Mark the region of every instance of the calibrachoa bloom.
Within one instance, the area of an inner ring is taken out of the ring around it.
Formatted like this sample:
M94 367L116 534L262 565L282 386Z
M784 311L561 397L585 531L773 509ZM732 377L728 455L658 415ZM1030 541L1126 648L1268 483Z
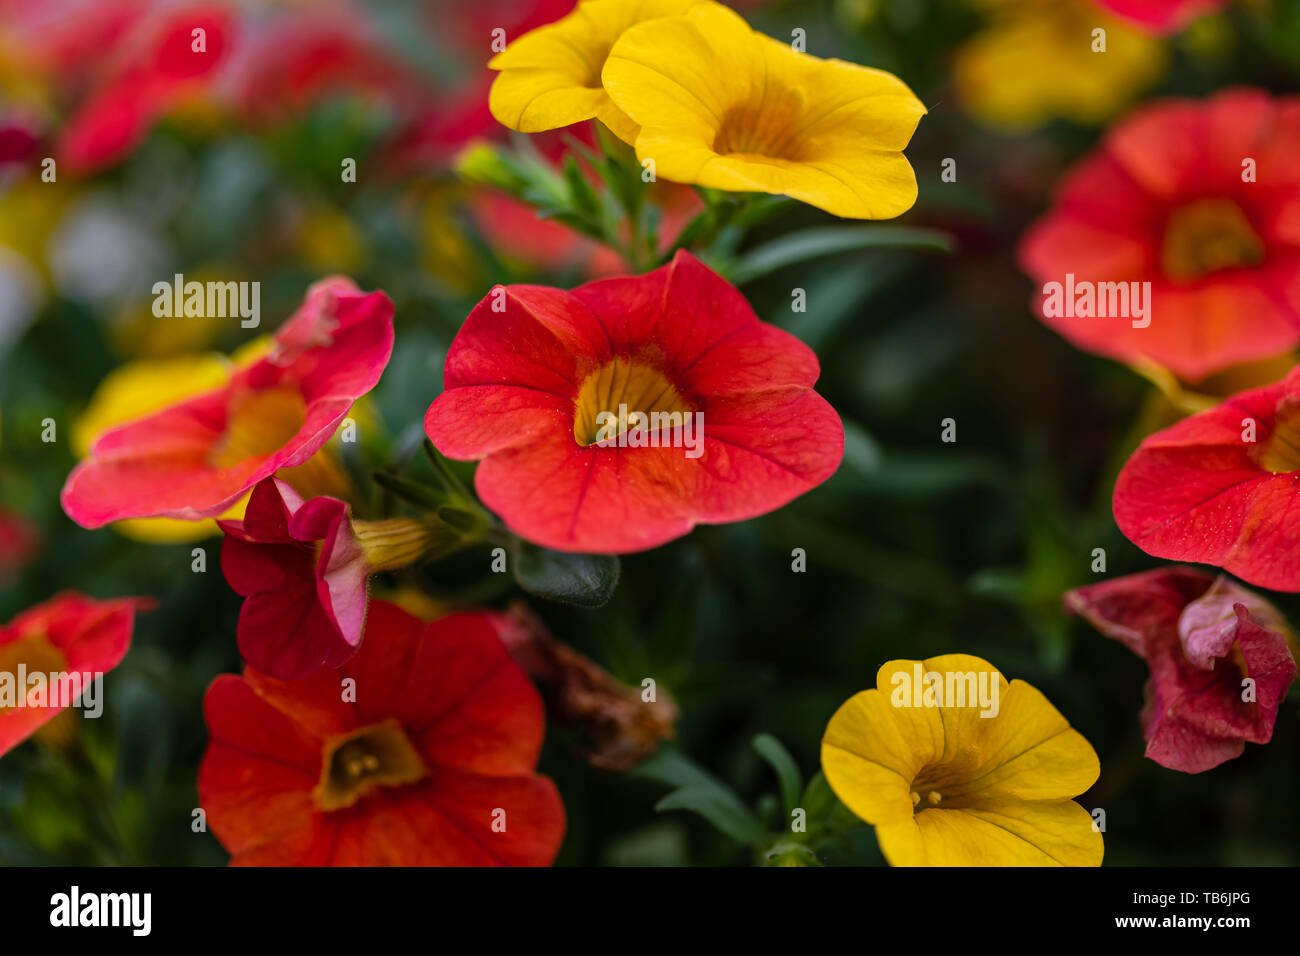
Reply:
M641 162L653 161L657 177L724 190L786 195L844 217L876 220L898 216L912 206L918 193L914 174L903 152L926 110L903 81L886 72L837 60L820 60L751 29L739 15L718 4L706 2L683 15L652 20L627 30L612 48L602 73L604 88L616 106L642 127L634 143Z
M381 292L362 294L351 281L337 276L314 284L300 308L277 333L270 354L238 370L226 385L141 418L101 435L91 448L91 457L74 468L61 494L65 512L84 527L93 528L124 518L160 516L194 520L219 515L260 481L280 470L303 464L328 441L357 398L375 386L391 354L393 339L391 301Z
M1180 29L1199 17L1223 9L1229 0L1094 0L1094 2L1147 31L1159 34L1169 33Z
M1034 128L1058 116L1088 125L1104 121L1162 73L1165 58L1160 43L1103 12L1089 0L1021 0L1012 4L999 0L978 0L978 4L989 9L989 24L958 50L953 66L954 83L959 98L968 111L987 124L1012 129ZM1105 52L1094 51L1096 29L1105 30Z
M1149 758L1168 768L1195 774L1242 755L1246 742L1267 743L1271 738L1278 708L1297 672L1290 645L1291 633L1281 616L1268 602L1221 576L1217 578L1191 567L1173 566L1127 576L1066 593L1065 608L1091 622L1102 634L1115 639L1146 660L1151 671L1141 718Z
M223 572L234 591L247 598L240 612L237 634L241 653L250 666L287 681L310 674L321 666L337 667L349 659L361 644L366 615L369 577L374 572L404 567L416 561L439 541L441 523L402 518L373 521L355 521L347 502L324 496L305 501L287 482L269 478L256 485L242 521L219 521L226 535L220 555Z
M628 143L635 143L638 125L613 103L602 87L601 71L612 46L627 29L639 22L684 12L702 0L581 0L571 13L556 22L532 31L517 39L507 41L507 47L490 61L489 67L500 72L492 84L489 101L492 114L503 126L529 133L559 128L595 118Z
M474 309L449 350L444 371L444 391L429 408L424 425L435 446L454 460L482 459L474 480L481 499L521 536L548 547L579 552L620 553L652 548L687 533L695 524L740 521L773 510L821 483L835 471L843 455L843 430L837 415L812 388L820 372L815 354L788 333L760 322L738 291L683 250L668 265L643 276L600 280L570 291L532 286L498 287ZM631 428L635 415L661 417L659 430Z
M24 612L0 628L0 686L7 685L22 697L9 702L7 694L0 693L0 756L9 751L50 721L74 701L63 700L49 676L53 675L98 675L113 669L124 657L131 640L135 611L147 609L148 603L135 599L117 599L101 602L74 592L64 592ZM27 692L33 688L30 678L37 674L45 676L45 699L33 698ZM25 687L18 686L20 675L25 675ZM62 686L83 686L74 681Z
M563 808L553 783L533 772L545 729L541 699L483 614L455 614L426 625L392 605L376 601L370 611L371 638L347 665L287 684L247 667L243 676L219 676L208 690L204 709L212 739L199 771L198 792L212 829L238 865L549 865L566 829Z
M1020 680L1009 683L985 660L955 653L919 661L890 660L879 669L876 688L860 692L843 704L831 719L822 742L821 764L834 793L857 815L874 827L884 857L895 866L1097 866L1103 858L1103 840L1087 810L1071 799L1091 787L1099 775L1099 762L1091 746L1036 689Z
M1300 367L1279 384L1240 393L1215 408L1196 414L1144 440L1117 478L1113 501L1114 515L1120 530L1147 553L1167 559L1215 564L1254 585L1282 591L1300 591L1300 533L1295 505L1300 496Z
M1272 97L1259 90L1233 89L1204 101L1168 100L1147 106L1109 132L1100 151L1082 161L1065 179L1054 209L1024 236L1019 255L1023 268L1039 282L1072 283L1078 289L1097 288L1096 299L1111 298L1104 283L1118 283L1131 295L1139 290L1130 283L1150 283L1145 316L1135 324L1127 314L1105 318L1080 314L1078 309L1047 308L1043 320L1081 348L1123 360L1149 359L1192 381L1236 363L1278 355L1300 343L1300 235L1292 224L1300 203L1300 171L1293 159L1300 146L1300 97Z

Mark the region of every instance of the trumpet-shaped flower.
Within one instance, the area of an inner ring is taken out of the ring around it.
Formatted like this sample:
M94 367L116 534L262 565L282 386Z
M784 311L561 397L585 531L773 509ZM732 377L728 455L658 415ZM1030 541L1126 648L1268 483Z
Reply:
M277 333L270 353L237 371L226 384L101 434L90 449L90 458L76 466L62 489L64 511L82 526L92 528L125 518L160 516L193 520L220 515L262 480L281 470L301 465L327 442L356 399L374 387L388 361L393 341L391 302L381 291L362 295L348 279L332 278L313 285L301 307Z
M474 309L447 353L443 391L428 410L424 426L431 440L448 458L481 461L474 480L479 495L517 534L545 546L568 551L614 553L645 550L686 534L695 524L740 521L772 510L821 483L835 471L843 455L843 428L833 409L812 389L820 371L814 353L786 332L760 322L738 291L684 251L672 263L647 275L599 280L569 292L534 286L497 287Z
M1147 661L1151 673L1141 718L1149 758L1165 767L1190 773L1202 772L1243 754L1246 742L1267 743L1271 738L1278 708L1297 672L1290 645L1294 640L1282 616L1268 602L1221 576L1217 578L1191 567L1173 566L1119 578L1066 593L1065 608L1091 622L1103 635L1118 640Z
M118 599L101 602L74 592L64 592L26 611L0 627L0 756L12 749L75 702L63 697L68 688L84 688L86 679L113 669L125 655L131 640L135 611L147 609L149 603L134 599ZM39 674L42 689L31 679Z
M425 625L393 605L376 601L370 612L371 638L346 666L287 683L246 668L242 676L218 676L207 692L204 710L212 739L199 769L198 792L212 830L238 865L547 865L554 858L565 830L564 810L554 784L534 772L544 731L543 702L483 614L456 614Z
M702 0L581 0L573 11L561 19L513 40L488 63L498 74L491 87L489 103L493 118L508 128L530 133L559 128L596 118L627 143L635 143L637 124L615 105L602 87L601 72L612 46L633 24L684 12Z
M1278 355L1300 344L1300 234L1294 225L1300 209L1300 171L1293 159L1300 146L1300 97L1273 97L1260 90L1232 89L1204 101L1170 100L1150 104L1109 131L1100 150L1080 163L1065 179L1054 209L1027 232L1018 251L1023 268L1040 283L1068 284L1112 302L1112 291L1124 293L1118 312L1051 307L1047 294L1040 301L1044 320L1080 348L1126 361L1150 360L1192 382L1234 364ZM1146 302L1142 317L1121 303L1140 293Z
M224 575L234 590L247 599L240 612L237 634L240 652L249 664L273 677L289 680L308 675L322 666L336 667L348 660L362 643L371 573L407 566L423 556L438 539L438 524L402 518L366 522L353 520L349 504L327 496L306 501L285 481L267 478L252 491L243 520L218 522L226 535L220 557Z
M1300 369L1293 370L1282 383L1240 393L1216 407L1194 415L1144 440L1117 478L1113 501L1114 516L1121 531L1147 553L1167 559L1205 563L1221 567L1250 583L1275 590L1300 592L1300 532L1295 505L1300 498Z
M848 808L874 827L883 855L894 866L1095 866L1101 863L1104 842L1088 811L1071 799L1087 790L1099 776L1099 762L1091 746L1035 688L1019 680L1008 683L989 663L974 656L953 654L920 661L892 660L879 669L876 688L860 692L842 705L830 721L822 742L821 761L828 783Z
M656 177L725 190L786 195L846 218L877 219L896 217L914 205L917 193L915 176L903 152L926 109L903 81L886 72L837 60L821 60L752 30L739 15L720 5L707 2L683 15L644 22L626 31L612 47L602 73L604 88L616 106L642 128L634 143L643 165L653 161Z

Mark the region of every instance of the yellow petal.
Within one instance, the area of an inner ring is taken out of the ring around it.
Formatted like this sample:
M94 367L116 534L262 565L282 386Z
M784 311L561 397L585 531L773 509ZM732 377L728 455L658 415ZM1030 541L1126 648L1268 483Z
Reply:
M878 842L889 864L897 866L1099 866L1103 857L1103 836L1093 826L1092 816L1081 806L1071 801L1010 803L987 809L925 809L908 821L877 829Z
M507 48L491 60L488 66L500 72L490 91L489 104L492 114L502 125L524 132L541 132L596 118L629 143L635 141L636 125L613 104L601 86L601 71L611 47L624 31L638 22L686 12L697 0L584 0L568 16L507 43Z
M911 783L920 769L942 753L943 733L937 710L932 708L897 709L891 706L888 694L874 689L861 692L848 700L834 713L823 738L821 757L823 771L833 791L848 808L868 823L878 824L912 819Z
M711 2L694 7L689 13L638 25L623 33L606 61L602 82L614 103L642 128L635 145L641 161L654 160L656 177L726 190L789 195L843 217L879 219L900 215L916 201L916 176L902 153L925 109L902 81L888 73L840 61L817 59L754 31L734 12Z

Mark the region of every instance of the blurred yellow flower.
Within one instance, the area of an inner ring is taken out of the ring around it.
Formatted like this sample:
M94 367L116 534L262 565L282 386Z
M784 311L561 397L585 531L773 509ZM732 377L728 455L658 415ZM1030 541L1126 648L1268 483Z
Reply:
M893 74L837 60L821 60L752 30L739 15L715 3L693 7L687 14L644 23L627 30L610 51L603 73L604 87L616 105L642 127L634 146L643 165L652 160L656 177L730 191L761 192L790 196L845 218L882 219L900 215L914 204L918 192L914 173L902 152L926 111L912 91Z
M613 104L601 85L601 69L611 48L622 33L635 24L656 18L683 13L699 0L582 0L570 14L508 43L505 49L489 62L489 67L500 72L491 86L489 104L493 116L507 128L529 133L558 128L596 118L622 139L632 145L638 132L635 124Z
M1085 124L1102 123L1160 76L1165 67L1165 51L1160 41L1137 31L1085 0L978 0L978 5L991 9L991 23L957 52L952 71L957 92L965 108L978 119L990 125L1010 129L1032 129L1058 117Z
M1099 776L1099 762L1092 747L1035 688L1019 680L1009 683L987 661L968 655L945 655L921 661L890 660L878 670L876 688L859 693L843 704L831 719L822 742L822 765L829 785L850 810L874 827L885 859L895 866L1097 866L1103 858L1103 839L1088 812L1071 798L1087 790Z

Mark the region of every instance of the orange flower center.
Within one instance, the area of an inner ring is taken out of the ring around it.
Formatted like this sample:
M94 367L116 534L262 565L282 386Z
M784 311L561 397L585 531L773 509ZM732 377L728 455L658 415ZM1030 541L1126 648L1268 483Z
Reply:
M305 422L305 404L298 389L292 386L283 385L263 390L246 390L233 396L229 409L225 435L211 455L210 462L215 468L229 468L251 458L268 456L279 450L295 436Z
M729 109L723 116L713 144L713 151L722 156L733 155L741 158L772 159L799 162L808 158L803 137L803 99L796 89L767 90L761 102L740 104Z
M1176 282L1192 281L1221 270L1257 265L1265 259L1265 248L1243 211L1234 201L1214 198L1192 202L1173 211L1166 223L1162 252L1162 268L1165 275Z
M67 662L62 652L44 637L39 635L28 637L0 646L0 674L8 675L16 683L19 679L19 666L24 665L26 675L39 674L46 675L66 672ZM19 709L19 703L25 700L30 685L15 683L15 703L13 707L6 706L0 697L0 720Z
M1279 401L1272 433L1259 446L1257 461L1261 467L1276 474L1300 471L1300 399L1288 397Z
M427 773L425 765L396 719L391 718L327 742L323 755L321 779L312 793L317 805L326 812L350 807L368 793L380 787L410 784L422 779Z
M575 403L574 438L579 445L590 446L599 440L613 438L634 427L649 430L657 425L667 428L670 421L679 426L682 419L669 419L675 413L683 417L691 413L691 408L667 377L655 366L646 362L619 357L602 366L584 380Z

